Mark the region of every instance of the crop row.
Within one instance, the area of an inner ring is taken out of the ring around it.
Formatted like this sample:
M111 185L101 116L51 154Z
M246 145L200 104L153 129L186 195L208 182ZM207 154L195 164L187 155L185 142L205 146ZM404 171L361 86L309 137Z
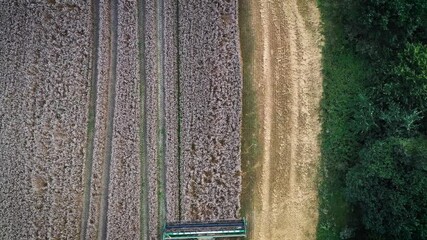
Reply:
M228 219L238 217L241 178L240 173L240 135L241 95L242 83L239 56L239 44L237 20L237 1L188 0L179 2L179 53L180 63L179 68L181 124L180 128L181 134L181 210L182 218L186 220L215 219Z
M156 1L147 1L145 7L144 29L145 37L144 41L145 45L144 51L145 73L144 79L145 89L145 117L146 131L145 135L146 139L146 153L144 161L146 164L147 171L145 177L146 183L147 211L145 218L148 223L148 237L155 238L158 236L159 224L159 199L158 192L159 188L158 183L159 174L157 170L158 166L157 157L158 159L158 153L157 149L158 145L157 137L158 117L159 106L158 101L158 80L158 67L157 28L158 24L157 19Z
M1 141L0 150L1 173L0 188L0 239L39 239L43 238L58 239L73 239L78 237L82 200L82 175L86 133L88 86L87 80L89 57L89 31L87 24L90 8L84 1L77 1L73 4L43 4L36 2L7 1L0 3L1 15L1 64L0 108L1 124L0 137Z

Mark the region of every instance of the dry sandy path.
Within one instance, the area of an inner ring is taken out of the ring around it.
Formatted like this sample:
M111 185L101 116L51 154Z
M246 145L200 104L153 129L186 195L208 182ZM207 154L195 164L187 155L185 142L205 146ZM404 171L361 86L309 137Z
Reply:
M309 0L270 1L262 0L251 0L251 25L254 30L254 48L252 72L253 87L256 92L260 129L258 137L261 144L262 153L259 160L260 164L255 164L257 174L253 189L252 202L248 216L251 223L251 239L315 239L318 214L317 205L316 171L320 153L318 139L318 135L320 131L319 112L319 104L322 92L321 57L320 46L321 42L320 27L320 16L315 1Z

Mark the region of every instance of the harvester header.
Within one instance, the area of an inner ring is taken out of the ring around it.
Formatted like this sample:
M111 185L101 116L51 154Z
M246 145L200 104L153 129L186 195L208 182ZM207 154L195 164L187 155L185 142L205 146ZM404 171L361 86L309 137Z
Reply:
M242 237L246 237L247 231L247 224L245 218L240 220L226 220L216 221L194 222L181 222L167 223L164 227L162 240L182 239L215 239L219 238Z

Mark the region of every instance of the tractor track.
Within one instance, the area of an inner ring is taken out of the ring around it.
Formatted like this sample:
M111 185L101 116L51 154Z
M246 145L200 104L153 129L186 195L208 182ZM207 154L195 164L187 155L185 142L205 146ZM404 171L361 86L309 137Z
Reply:
M97 95L98 79L98 65L99 43L99 20L99 1L92 1L91 8L91 12L93 21L92 32L92 49L91 74L90 78L91 78L89 98L88 109L87 136L86 156L84 170L85 168L84 178L85 176L84 185L84 191L82 216L80 233L81 231L80 239L84 239L87 233L87 228L88 224L90 203L91 193L91 189L93 169L93 156L95 132L96 108Z
M146 101L147 93L146 82L145 59L145 24L145 15L144 11L145 7L145 0L138 0L137 4L138 10L138 35L139 43L138 41L139 61L139 82L140 90L139 88L140 100L140 125L139 134L140 142L139 146L140 154L140 177L141 184L140 207L140 229L141 227L140 239L148 239L149 234L148 233L148 186L148 167L145 165L148 163L147 146L147 132Z
M112 156L112 148L114 121L115 104L116 94L117 68L117 59L118 37L118 0L113 0L111 4L110 15L111 13L111 23L110 27L111 37L111 49L110 56L111 54L110 63L110 78L108 94L108 113L107 126L106 149L105 159L103 168L102 183L102 188L101 211L100 211L98 231L99 231L98 239L106 239L107 235L107 216L109 196L110 172L110 168Z
M181 209L182 204L181 195L181 189L182 177L181 170L182 172L181 165L182 167L181 160L181 126L182 122L181 103L181 92L180 88L181 84L180 79L180 68L179 39L180 34L179 27L180 18L179 17L179 12L180 0L176 0L176 35L177 57L176 61L177 67L177 84L176 82L177 90L177 130L178 134L177 139L177 155L178 187L178 199L177 220L181 220L182 216Z
M158 70L157 74L158 94L158 124L157 135L158 139L157 152L158 153L157 166L159 175L158 178L158 210L159 232L160 232L165 222L166 216L166 185L165 187L166 180L165 157L166 142L165 139L166 130L165 123L165 91L164 60L164 48L165 44L164 39L164 0L158 0L156 8L157 20L157 66Z

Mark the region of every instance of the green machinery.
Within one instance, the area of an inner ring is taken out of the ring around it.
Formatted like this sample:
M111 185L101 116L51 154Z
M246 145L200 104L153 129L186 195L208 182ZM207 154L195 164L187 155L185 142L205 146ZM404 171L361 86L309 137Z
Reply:
M211 222L191 222L169 223L164 226L162 240L189 239L205 239L203 240L220 238L241 237L246 237L247 231L247 223L245 219L239 220L226 220Z

